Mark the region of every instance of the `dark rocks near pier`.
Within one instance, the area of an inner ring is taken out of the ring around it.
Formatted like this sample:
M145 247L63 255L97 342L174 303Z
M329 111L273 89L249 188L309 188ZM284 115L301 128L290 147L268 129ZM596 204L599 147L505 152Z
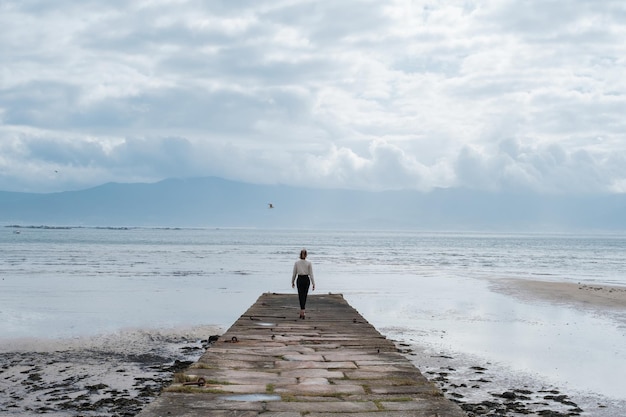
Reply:
M6 413L24 415L36 414L59 415L71 415L109 417L123 417L136 415L160 394L163 388L170 384L174 374L184 370L204 352L202 341L175 339L161 341L151 349L126 352L109 351L104 347L100 350L91 348L87 349L74 348L47 352L0 352L0 414ZM176 352L173 357L163 351ZM163 349L164 345L169 345L169 349Z
M455 402L467 413L468 417L494 416L501 417L517 417L523 415L529 415L553 417L572 417L581 416L583 410L566 395L562 394L557 389L543 390L532 390L527 387L513 388L498 392L493 379L482 376L478 379L471 379L472 374L489 375L489 368L481 366L470 366L465 368L446 366L442 366L438 369L425 372L426 376L440 387L446 397ZM486 395L490 399L483 399Z

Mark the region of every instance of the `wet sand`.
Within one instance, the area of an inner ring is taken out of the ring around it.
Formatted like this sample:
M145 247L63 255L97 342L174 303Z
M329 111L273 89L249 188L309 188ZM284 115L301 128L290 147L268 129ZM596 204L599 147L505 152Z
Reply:
M470 417L485 416L517 417L524 415L560 417L592 416L597 417L617 417L610 408L613 404L605 399L594 397L578 398L560 387L538 381L527 375L512 374L496 364L465 355L459 355L441 352L423 346L397 343L399 347L415 364L419 364L422 373L439 387L447 398L457 403Z
M55 416L134 416L158 395L162 388L170 384L174 373L182 371L201 355L210 335L220 329L202 326L190 329L124 331L117 334L69 339L37 339L0 341L0 414L18 416L40 414Z
M503 280L493 281L493 288L497 291L510 295L522 298L539 298L550 302L564 304L600 309L605 309L626 310L626 287L592 284L518 279L507 279Z
M107 416L134 415L157 396L163 387L171 382L174 374L199 358L204 351L210 335L221 333L220 329L213 326L202 326L188 329L127 331L112 335L58 340L47 339L0 341L0 415L29 415L43 413L53 416ZM583 402L572 400L574 396L558 387L538 384L534 381L505 373L493 364L467 357L449 355L424 346L405 344L401 335L396 335L397 345L427 377L437 383L446 393L448 397L461 403L468 412L479 415L498 412L505 416L517 416L516 411L553 413L542 415L563 416L619 416L625 405L608 403L603 399L590 398ZM506 279L492 282L492 290L528 300L544 300L548 302L599 310L626 311L626 288L602 285Z
M548 384L532 375L512 374L496 364L465 355L458 355L440 352L424 346L414 345L404 345L408 355L414 357L414 362L421 363L421 368L427 377L437 383L448 398L458 402L470 416L488 415L495 412L502 416L535 415L566 416L622 417L626 411L626 397L620 400L589 393L573 392L566 392L560 387ZM492 290L527 301L541 300L548 303L576 309L587 309L597 312L609 312L613 315L617 312L620 317L626 310L626 287L599 284L560 282L518 279L499 279L490 281Z

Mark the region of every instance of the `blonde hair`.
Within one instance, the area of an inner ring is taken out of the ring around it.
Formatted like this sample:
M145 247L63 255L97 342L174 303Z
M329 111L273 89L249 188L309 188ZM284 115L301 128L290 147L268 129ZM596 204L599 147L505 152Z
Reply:
M303 248L300 252L300 259L306 259L307 255L307 250Z

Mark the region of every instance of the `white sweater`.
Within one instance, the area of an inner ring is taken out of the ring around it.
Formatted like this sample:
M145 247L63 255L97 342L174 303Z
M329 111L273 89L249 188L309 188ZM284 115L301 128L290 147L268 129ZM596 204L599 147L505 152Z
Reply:
M298 275L308 275L311 281L311 285L315 285L314 277L313 274L313 270L311 262L304 259L298 259L294 264L292 278L292 284Z

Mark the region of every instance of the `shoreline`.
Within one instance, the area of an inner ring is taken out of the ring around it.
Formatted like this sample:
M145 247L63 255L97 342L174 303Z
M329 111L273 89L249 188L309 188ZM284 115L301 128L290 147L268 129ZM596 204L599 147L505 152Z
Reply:
M506 364L499 363L470 355L447 351L425 346L415 342L407 342L396 339L395 343L405 356L417 366L424 376L437 385L448 399L457 403L471 417L495 415L506 417L516 417L522 415L546 415L554 417L623 417L626 410L626 399L617 399L590 392L579 391L542 380L539 376L510 369Z
M135 415L159 395L162 389L171 383L174 374L185 369L200 357L209 338L215 332L222 332L215 326L200 326L186 329L160 329L123 331L119 333L67 339L36 339L0 340L0 414L17 415L45 414L57 417L81 416L104 416Z
M521 278L491 279L490 280L495 291L526 300L537 299L562 304L612 310L626 310L626 287L605 284L564 282L520 279Z
M45 413L56 417L77 415L94 416L134 415L158 396L162 388L170 384L174 375L196 360L204 353L208 337L223 332L218 326L199 326L185 329L149 329L129 330L107 335L62 339L36 339L0 340L0 413L23 415L31 413ZM471 415L479 416L497 412L504 416L515 416L515 409L534 412L550 410L552 416L583 416L614 417L626 410L626 401L615 400L591 393L578 392L543 382L535 376L522 374L508 368L506 364L435 348L403 332L380 328L381 332L396 341L397 348L410 359L425 377L437 384L448 398L459 403ZM622 313L626 308L626 287L565 282L531 281L520 279L494 279L490 281L492 290L527 301L546 301L572 307L580 307Z
M57 417L84 416L98 416L135 415L158 396L163 388L171 383L175 373L180 372L199 359L208 344L210 329L174 334L165 330L149 330L129 332L101 337L60 340L39 340L19 341L20 350L0 343L0 412L10 415L46 414ZM519 411L526 414L540 411L554 417L577 416L614 416L610 400L597 397L585 398L552 385L539 384L529 376L508 372L499 365L465 355L444 352L414 343L402 341L400 337L394 337L395 343L399 351L411 360L424 376L436 384L450 400L457 402L469 415L480 416L496 412L503 416L517 416ZM29 350L28 343L39 343ZM201 334L208 339L198 339Z
M549 410L553 416L571 416L622 417L626 412L626 398L618 398L591 392L572 389L544 381L539 375L526 374L509 368L507 363L500 363L457 352L451 352L414 342L398 343L425 374L443 390L446 397L458 403L470 415L479 416L498 409L502 416L515 415L516 408L524 414ZM519 278L488 279L491 289L495 292L516 298L524 302L546 302L567 308L588 310L608 316L626 325L626 287L606 284L544 281ZM395 335L401 339L402 335Z

